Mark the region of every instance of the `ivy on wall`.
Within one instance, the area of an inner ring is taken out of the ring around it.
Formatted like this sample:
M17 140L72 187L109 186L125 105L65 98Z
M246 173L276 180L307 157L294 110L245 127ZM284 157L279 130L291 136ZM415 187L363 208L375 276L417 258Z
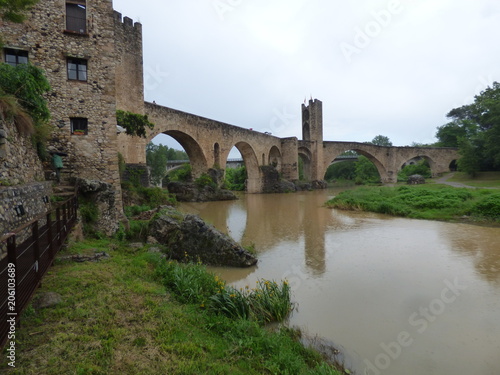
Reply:
M141 137L146 138L146 130L148 127L151 131L154 127L154 124L149 121L147 115L142 115L126 111L121 110L117 110L116 113L117 120L117 124L123 127L128 135Z

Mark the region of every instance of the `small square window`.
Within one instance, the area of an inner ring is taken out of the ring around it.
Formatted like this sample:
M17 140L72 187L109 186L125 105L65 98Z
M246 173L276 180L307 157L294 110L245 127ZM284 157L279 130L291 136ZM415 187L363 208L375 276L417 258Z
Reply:
M8 64L12 66L16 66L20 64L27 64L28 62L28 52L23 50L10 49L6 49L4 50L5 62Z
M87 32L86 21L86 1L81 1L67 0L66 3L66 30L69 31L84 34Z
M77 135L87 135L88 133L88 119L86 118L70 118L71 128L71 133Z
M67 67L68 79L71 80L87 81L87 60L71 58L67 60Z

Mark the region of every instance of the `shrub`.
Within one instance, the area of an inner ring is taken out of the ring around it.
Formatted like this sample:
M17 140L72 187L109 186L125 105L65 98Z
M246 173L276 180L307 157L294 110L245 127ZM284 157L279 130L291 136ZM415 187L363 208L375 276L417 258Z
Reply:
M221 314L231 318L256 320L261 323L284 320L292 309L291 296L291 290L286 280L280 285L274 281L262 280L257 281L257 286L253 289L248 288L237 289L229 286L217 276L207 271L205 265L189 263L185 264L171 261L164 261L156 267L157 276L159 276L180 302L198 304L217 314ZM189 257L186 252L185 258L189 262Z
M471 212L475 215L482 217L487 218L498 221L500 220L500 194L496 193L484 198L475 204L472 208Z
M204 186L209 186L215 188L218 186L216 184L213 180L208 174L205 173L195 180L195 182L196 186L201 189L202 188L206 187Z

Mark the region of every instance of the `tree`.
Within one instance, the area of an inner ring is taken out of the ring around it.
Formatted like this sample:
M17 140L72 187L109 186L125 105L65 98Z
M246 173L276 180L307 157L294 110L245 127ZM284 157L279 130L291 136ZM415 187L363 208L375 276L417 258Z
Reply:
M329 166L326 173L324 177L326 181L332 181L337 179L344 180L353 180L356 176L356 161L345 161L333 164Z
M51 132L51 126L47 123L50 117L50 113L45 98L45 94L50 90L50 86L42 70L30 64L21 64L14 67L4 63L0 63L0 117L9 121L13 121L20 134L25 135L32 135L32 143L36 147L38 155L42 160L46 160L48 156L45 146Z
M155 185L159 185L166 174L167 161L167 157L168 147L163 145L156 145L151 142L146 145L146 164L150 167L151 171L151 180Z
M162 144L158 145L149 142L146 147L146 161L147 165L151 168L151 179L154 184L159 185L166 174L167 160L188 160L188 156L184 151L176 150L167 146Z
M380 135L376 135L370 143L374 145L381 146L392 147L393 145L389 138L386 136Z
M128 135L141 137L146 139L146 128L153 129L155 125L149 121L147 115L143 115L121 110L117 110L116 113L117 120L117 124L123 127Z
M17 23L21 23L25 20L25 16L23 13L28 10L39 1L37 0L0 0L0 14L2 19L5 20Z
M459 152L462 157L458 161L458 167L461 171L465 172L471 176L474 177L480 169L480 157L470 140L466 138L459 138Z
M437 128L436 138L438 139L436 146L439 147L458 147L459 139L461 138L465 138L469 139L477 134L478 127L472 120L466 119L456 119L451 122Z
M366 157L360 155L358 160L355 165L356 179L355 177L356 184L360 184L380 181L380 176L378 171L375 165Z
M35 125L41 125L49 120L50 114L45 97L45 95L50 89L49 83L41 69L31 64L21 64L14 67L5 63L0 63L0 92L4 95L10 95L16 97L20 105L32 118Z
M500 170L500 83L494 81L492 86L487 88L474 98L474 102L471 104L452 109L446 116L453 121L438 128L437 136L441 145L451 145L458 146L462 156L458 164L460 169L472 174L480 170Z

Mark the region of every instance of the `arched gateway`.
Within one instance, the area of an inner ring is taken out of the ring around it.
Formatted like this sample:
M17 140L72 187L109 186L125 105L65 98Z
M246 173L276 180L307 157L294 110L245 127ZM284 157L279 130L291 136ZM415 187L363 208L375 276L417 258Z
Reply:
M375 164L384 183L394 183L397 179L397 174L405 162L417 157L428 159L433 176L449 171L450 164L459 157L456 148L385 147L355 142L341 142L323 141L322 102L316 99L302 105L302 118L303 140L299 141L296 137L280 138L267 134L231 125L173 109L146 102L144 106L144 111L155 126L145 139L123 135L119 137L119 148L127 163L145 164L145 150L147 143L159 134L164 133L174 138L182 145L189 157L194 178L198 177L212 168L225 169L230 150L235 146L240 152L246 165L248 177L247 184L247 193L258 193L262 191L262 183L263 177L261 167L265 165L273 165L286 180L298 180L298 162L299 154L304 163L305 178L311 181L322 180L329 165L339 156L346 151L351 150L365 156Z

